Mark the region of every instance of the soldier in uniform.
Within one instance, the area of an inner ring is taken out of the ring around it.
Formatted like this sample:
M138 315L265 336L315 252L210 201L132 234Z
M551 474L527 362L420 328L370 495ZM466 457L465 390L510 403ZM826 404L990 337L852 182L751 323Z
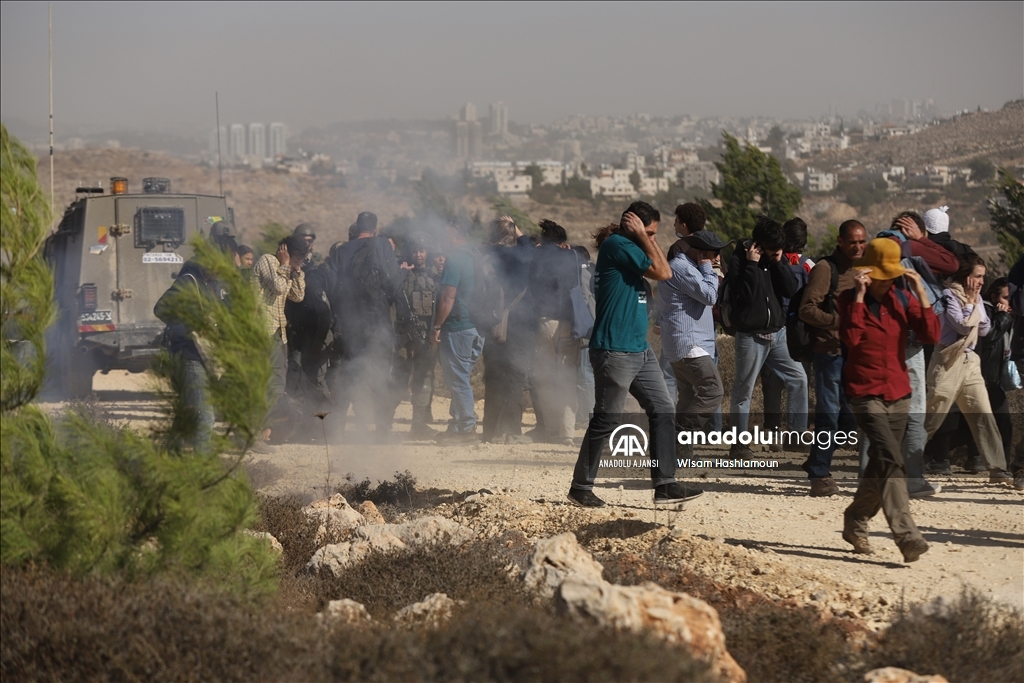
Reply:
M406 277L403 286L412 313L411 320L399 329L399 343L393 363L395 395L395 408L407 389L411 389L411 399L413 414L410 436L422 438L436 437L436 433L428 424L433 421L431 409L436 354L432 348L430 333L434 312L437 285L436 272L429 261L426 235L415 233L408 240L405 263Z
M305 240L310 250L302 266L306 283L305 296L301 302L285 301L285 313L288 324L288 368L287 394L302 399L306 412L321 410L326 400L326 385L324 378L327 357L325 352L326 338L331 328L332 319L326 291L327 284L323 266L317 266L311 249L316 238L314 227L307 223L300 223L292 233Z

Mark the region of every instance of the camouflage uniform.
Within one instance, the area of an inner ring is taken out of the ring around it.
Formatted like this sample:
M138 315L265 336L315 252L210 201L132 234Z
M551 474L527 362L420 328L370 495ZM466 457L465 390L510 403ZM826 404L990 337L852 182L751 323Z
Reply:
M403 286L412 314L412 322L403 326L399 331L399 345L393 362L394 384L400 395L395 397L400 400L407 388L411 390L411 401L413 409L412 433L428 431L427 425L433 420L431 410L436 354L432 348L431 337L438 281L432 268L415 268L408 271Z

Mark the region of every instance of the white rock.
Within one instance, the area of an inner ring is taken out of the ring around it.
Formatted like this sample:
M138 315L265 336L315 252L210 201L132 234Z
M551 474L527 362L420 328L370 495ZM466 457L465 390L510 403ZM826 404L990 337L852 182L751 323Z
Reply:
M329 498L318 500L303 508L303 512L312 519L319 522L318 528L315 539L318 544L326 542L334 534L345 532L365 524L366 520L359 512L352 508L341 494L335 494Z
M947 679L940 675L920 675L908 670L892 667L879 668L869 672L864 675L864 679L865 683L948 683Z
M685 646L694 658L706 662L720 679L732 683L744 683L747 675L726 650L724 635L717 611L705 602L687 594L669 591L653 583L647 583L641 586L619 586L576 573L568 576L559 587L558 596L559 605L573 616L592 619L605 626L636 632L647 631L670 642Z
M590 553L580 547L573 533L569 532L538 541L530 558L528 567L523 576L524 583L528 589L535 591L541 598L550 598L554 596L558 588L569 575L579 574L597 581L602 580L603 566L592 557Z
M425 623L435 626L451 617L453 609L459 604L444 593L434 593L429 595L421 601L404 607L395 614L394 621L404 624Z
M343 623L355 624L372 620L364 605L355 601L347 599L335 600L330 601L320 616L325 616Z

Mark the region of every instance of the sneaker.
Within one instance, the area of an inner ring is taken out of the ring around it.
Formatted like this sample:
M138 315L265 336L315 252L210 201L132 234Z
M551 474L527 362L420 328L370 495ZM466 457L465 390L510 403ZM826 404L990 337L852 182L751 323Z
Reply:
M572 503L580 507L589 508L598 508L606 506L606 503L595 495L592 490L586 490L571 488L567 495L568 500Z
M261 439L257 439L249 448L249 451L258 454L272 454L276 452L276 449L265 441Z
M439 432L424 423L413 423L409 432L409 437L412 438L435 439Z
M449 430L438 434L436 438L436 442L443 444L461 444L478 442L478 435L474 432L455 432Z
M654 505L666 505L686 502L694 499L702 495L703 491L699 489L685 486L677 482L671 482L671 483L659 485L654 488Z
M810 497L827 497L839 494L840 490L836 482L831 476L821 478L817 478L811 479L811 484Z
M963 465L963 470L968 473L973 474L981 474L988 471L984 464L980 458L968 458Z
M939 461L933 460L926 463L925 470L927 474L951 476L952 472L950 466L950 462L947 460Z
M531 437L523 434L510 434L505 436L505 444L518 445L532 444L533 440Z
M922 539L916 539L898 546L903 555L904 561L908 563L918 560L929 548L927 542Z
M843 540L849 543L853 546L852 552L859 554L872 555L874 551L869 541L866 537L859 536L851 531L845 530L842 533Z
M921 481L923 482L912 485L908 481L908 494L911 499L917 499L929 497L936 495L941 492L941 485L933 485L926 481Z
M755 457L755 453L746 445L737 443L731 446L729 454L729 458L746 459L750 459Z
M1011 484L1014 482L1014 478L1010 473L1005 470L999 469L994 469L990 471L989 483L996 484Z
M558 439L557 443L563 446L576 447L580 445L574 438L570 437L565 437L567 438Z
M1024 470L1019 470L1014 474L1013 481L1013 488L1017 490L1024 490Z

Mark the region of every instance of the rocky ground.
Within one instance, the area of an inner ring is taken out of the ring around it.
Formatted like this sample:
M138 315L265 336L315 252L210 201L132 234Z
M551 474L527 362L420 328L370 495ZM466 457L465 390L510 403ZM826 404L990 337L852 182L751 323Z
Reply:
M966 585L1005 603L1024 608L1024 494L1006 486L989 485L980 474L932 478L944 488L938 497L910 502L914 518L932 547L916 564L904 564L880 513L872 525L873 556L853 555L841 537L842 513L856 487L856 453L839 450L834 471L843 493L831 498L810 498L800 453L771 454L780 464L773 471L680 470L681 479L706 491L703 496L673 511L655 508L645 471L602 469L596 490L610 505L596 512L573 507L565 498L577 449L553 444L510 445L484 444L445 448L424 440L387 444L331 443L328 452L315 419L292 442L278 445L272 455L253 455L249 465L254 484L269 495L296 494L310 502L334 491L348 473L355 482L367 478L374 484L408 470L420 491L436 488L434 512L492 536L513 528L534 539L573 530L587 546L588 530L609 524L620 527L613 539L601 533L591 552L610 554L643 554L668 547L681 565L724 584L746 589L772 600L811 606L831 614L861 618L877 629L901 604L955 598ZM100 406L112 420L129 420L141 428L158 415L141 377L113 372L93 380ZM408 431L409 405L399 407L396 430ZM446 415L447 401L435 400L434 416ZM484 490L478 496L467 505L466 496ZM708 446L707 455L726 455Z

